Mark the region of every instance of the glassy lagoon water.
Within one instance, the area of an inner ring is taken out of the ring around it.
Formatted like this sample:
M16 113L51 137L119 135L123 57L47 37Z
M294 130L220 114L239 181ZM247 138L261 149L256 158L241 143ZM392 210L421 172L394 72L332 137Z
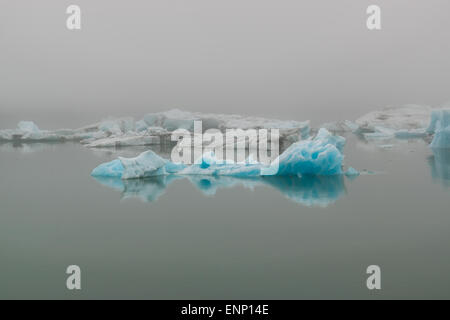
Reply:
M262 179L244 179L201 177L168 177L125 182L115 179L94 179L89 175L93 168L120 155L135 156L146 148L91 150L77 144L0 144L0 298L62 298L231 299L374 298L450 298L450 179L450 151L432 152L424 141L396 141L391 149L380 148L351 136L344 151L346 164L361 170L368 169L377 173L350 179L343 177L315 178L270 177ZM82 291L66 290L66 267L73 264L80 265L82 272ZM370 292L366 286L366 267L373 264L381 266L382 290ZM164 155L166 151L155 149Z

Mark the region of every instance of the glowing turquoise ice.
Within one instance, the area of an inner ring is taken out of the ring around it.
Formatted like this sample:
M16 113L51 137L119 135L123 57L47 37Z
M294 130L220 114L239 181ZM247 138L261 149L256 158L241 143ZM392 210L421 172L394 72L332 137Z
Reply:
M432 112L430 125L427 130L430 133L434 133L434 137L430 146L434 149L439 149L450 148L450 109L446 110L435 110Z
M217 161L213 152L205 153L198 163L189 166L178 164L162 158L152 151L145 152L135 158L122 158L100 165L92 171L92 176L119 177L123 179L143 178L147 177L174 174L183 175L205 175L247 177L254 177L272 175L342 175L342 164L344 157L341 151L345 144L345 138L333 135L325 129L321 129L313 140L304 140L294 143L287 149L269 166L249 161L245 163L232 163L224 161Z

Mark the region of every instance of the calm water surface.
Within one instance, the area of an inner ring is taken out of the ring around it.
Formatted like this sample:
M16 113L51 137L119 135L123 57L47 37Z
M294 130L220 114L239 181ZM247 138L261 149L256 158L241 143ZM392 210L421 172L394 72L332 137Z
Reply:
M320 178L271 178L246 180L229 178L195 177L188 178L176 177L123 182L116 179L94 179L89 175L93 168L120 155L133 156L145 149L91 150L77 144L64 144L0 145L0 298L137 298L160 299L258 299L345 298L450 298L450 151L432 152L424 141L396 141L393 148L386 150L350 137L345 150L347 164L356 168L376 171L375 175L364 175L354 179L342 177ZM82 291L69 292L65 286L67 265L78 264L82 270ZM380 265L382 272L382 290L375 292L366 289L366 267L373 264ZM166 150L155 150L164 155Z

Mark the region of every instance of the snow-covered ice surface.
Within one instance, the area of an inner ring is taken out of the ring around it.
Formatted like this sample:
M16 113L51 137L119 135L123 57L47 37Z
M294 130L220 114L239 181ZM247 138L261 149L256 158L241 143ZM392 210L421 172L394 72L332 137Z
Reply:
M281 142L286 141L290 143L297 141L302 138L308 137L310 130L309 121L281 120L230 114L218 114L196 113L175 109L164 112L151 113L136 121L132 118L108 119L75 130L67 129L51 131L47 130L41 130L32 122L22 122L17 129L0 130L0 140L29 142L46 140L59 141L73 140L80 141L87 146L92 148L107 147L141 146L159 144L170 139L170 133L178 129L194 130L194 121L202 121L202 131L209 129L218 129L223 132L227 129L279 129Z
M172 174L185 175L203 175L249 177L253 177L269 175L337 175L342 174L342 165L344 157L341 151L345 144L345 138L333 135L325 129L320 129L317 135L312 139L304 140L294 143L288 148L269 166L253 161L246 161L246 163L231 163L227 161L216 159L213 153L205 153L200 161L188 166L178 164L162 158L152 151L145 152L135 158L125 158L121 157L117 160L100 165L92 171L92 176L116 177L120 175L119 169L124 169L120 178L125 179L143 178L153 176Z

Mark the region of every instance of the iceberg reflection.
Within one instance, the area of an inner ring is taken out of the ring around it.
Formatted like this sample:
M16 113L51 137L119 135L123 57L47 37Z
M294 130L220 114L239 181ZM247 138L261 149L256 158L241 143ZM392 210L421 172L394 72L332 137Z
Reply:
M431 174L433 181L437 181L441 183L446 187L450 187L450 149L432 149L433 155L429 158L429 162L431 170Z
M95 177L96 180L103 185L116 190L122 193L122 199L133 198L138 198L145 202L152 202L157 200L160 196L164 194L166 189L174 180L187 179L195 186L206 196L212 196L216 194L219 189L231 188L241 186L251 190L261 186L268 186L277 190L283 195L290 200L305 206L312 207L326 207L336 202L340 197L346 193L344 178L342 175L330 176L274 176L243 178L225 176L184 176L171 175L167 176L159 176L143 179L124 180L117 178Z

